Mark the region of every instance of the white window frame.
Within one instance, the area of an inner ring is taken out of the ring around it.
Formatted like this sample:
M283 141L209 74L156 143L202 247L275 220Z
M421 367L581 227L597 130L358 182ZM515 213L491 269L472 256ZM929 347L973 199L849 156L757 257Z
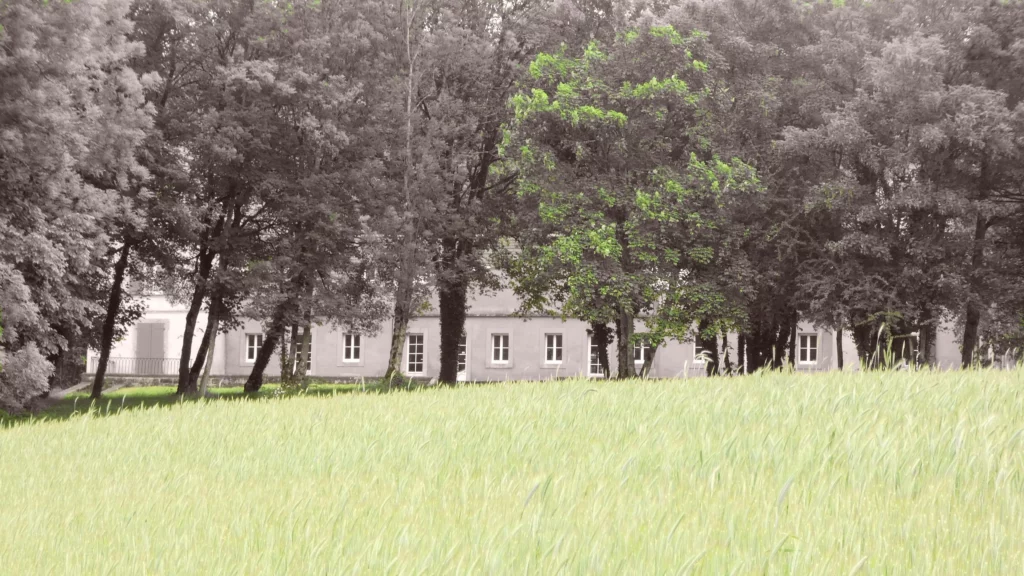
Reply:
M604 374L601 370L598 345L594 340L593 336L589 336L587 342L587 352L586 356L587 376L590 378L603 378ZM592 369L595 365L597 368L597 372L593 372ZM591 360L595 359L595 354L597 362L595 363Z
M648 337L645 336L641 339L636 340L633 344L634 365L643 365L649 354L652 349ZM637 351L639 345L640 357L641 358L637 359Z
M468 335L464 332L460 340L459 351L457 355L457 370L457 374L463 374L468 378L469 358ZM458 369L461 365L461 370Z
M798 342L797 359L799 365L810 366L816 365L820 356L819 353L819 345L820 339L817 333L800 333L798 336ZM810 359L812 350L814 359ZM812 337L813 339L813 346L810 346Z
M243 362L245 364L255 364L256 359L262 346L265 336L263 333L247 333L244 335ZM254 348L250 343L250 337L256 340ZM253 353L251 359L249 353L251 350Z
M705 365L708 360L708 356L704 353L706 352L701 346L698 342L694 342L694 348L693 363L696 365Z
M546 333L544 336L544 364L551 365L559 365L563 363L564 355L564 337L562 333Z
M405 354L405 359L404 366L406 374L411 376L424 375L427 367L426 348L426 338L424 333L408 333L406 337ZM414 337L418 337L420 349L418 353L419 359L420 371L411 371L412 357L412 342Z
M342 362L346 364L360 364L362 361L362 356L361 335L356 333L344 333L342 336Z
M501 367L506 367L510 366L512 357L511 352L511 335L507 332L503 333L494 333L490 334L490 353L488 357L491 365ZM498 353L499 359L495 359L495 353L500 350L504 350L504 358L500 358L502 355ZM499 339L501 338L505 339L502 343Z

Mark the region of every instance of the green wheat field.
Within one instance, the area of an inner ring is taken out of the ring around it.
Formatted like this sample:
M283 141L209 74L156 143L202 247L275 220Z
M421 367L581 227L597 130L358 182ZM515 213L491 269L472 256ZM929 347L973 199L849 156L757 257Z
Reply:
M971 373L763 374L739 378L620 382L564 381L277 399L203 401L111 412L111 408L54 420L17 422L0 429L0 572L7 574L863 574L1021 574L1024 561L1024 371Z

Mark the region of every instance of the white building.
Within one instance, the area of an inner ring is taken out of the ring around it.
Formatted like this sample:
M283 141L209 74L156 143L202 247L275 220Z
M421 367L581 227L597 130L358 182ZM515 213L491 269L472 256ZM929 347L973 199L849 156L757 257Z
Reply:
M519 318L513 315L519 304L512 291L473 296L466 324L460 375L461 381L540 380L559 377L600 375L595 346L590 341L586 322L546 317ZM125 338L113 346L107 373L111 376L176 376L185 326L186 308L172 305L164 296L148 296L148 308L143 318L128 330ZM334 326L314 326L308 375L330 379L369 379L381 377L386 370L391 326L385 322L376 334L348 333ZM244 379L250 372L263 338L263 329L259 321L249 320L239 329L218 335L211 372L217 378ZM440 322L436 312L416 317L411 323L403 357L403 369L409 376L430 378L438 375L440 364ZM803 371L824 371L838 368L834 333L803 322L798 326L797 369ZM662 378L704 376L703 356L693 342L668 341L656 351L650 376ZM938 367L948 369L960 367L959 350L951 329L940 329L935 350ZM844 336L843 363L847 370L858 369L856 348L847 330ZM201 315L193 340L193 359L205 330L205 314ZM276 354L267 366L266 379L273 380L281 370ZM634 358L639 369L648 350L640 345L634 346ZM731 362L737 363L737 338L728 337ZM97 353L90 354L87 372L94 373ZM616 370L615 349L608 350L613 374ZM637 332L644 330L638 321Z

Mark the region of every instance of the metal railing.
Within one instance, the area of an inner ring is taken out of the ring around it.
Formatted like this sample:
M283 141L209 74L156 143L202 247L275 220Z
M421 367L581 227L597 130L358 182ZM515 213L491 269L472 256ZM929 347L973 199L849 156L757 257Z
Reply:
M106 374L113 376L169 376L177 374L180 358L135 358L113 357L108 359ZM99 358L91 356L88 360L87 369L87 374L95 374Z

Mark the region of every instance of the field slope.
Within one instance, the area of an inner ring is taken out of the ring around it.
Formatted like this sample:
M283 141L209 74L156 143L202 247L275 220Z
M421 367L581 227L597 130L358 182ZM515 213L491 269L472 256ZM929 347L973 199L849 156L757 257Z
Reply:
M767 375L731 379L614 383L574 381L498 385L389 394L342 394L332 397L200 402L0 427L0 571L5 573L256 574L525 574L729 574L1021 574L1024 563L1024 371L933 374Z

